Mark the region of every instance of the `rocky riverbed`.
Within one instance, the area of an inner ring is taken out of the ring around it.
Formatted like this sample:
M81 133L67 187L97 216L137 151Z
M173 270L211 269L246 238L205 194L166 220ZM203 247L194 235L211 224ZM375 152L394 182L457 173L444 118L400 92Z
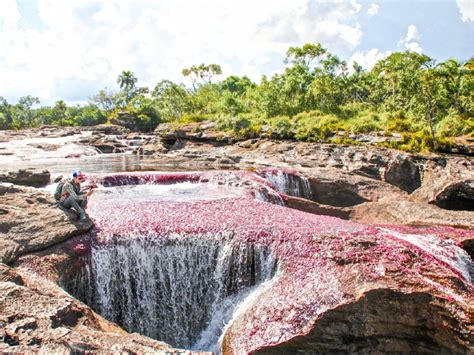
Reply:
M224 353L359 352L413 351L469 353L472 349L474 200L474 160L465 156L413 154L366 145L346 146L265 139L237 140L214 130L209 122L173 130L172 126L161 124L153 134L140 134L115 126L99 126L88 129L47 127L19 132L0 131L0 289L0 351L76 351L185 352L176 348L220 351ZM51 195L50 181L79 167L100 187L89 208L90 220L79 223L75 214L58 209ZM187 303L175 302L175 309L151 300L156 293L175 295ZM259 266L270 254L276 265L267 269ZM103 295L105 283L118 294ZM160 284L152 275L167 270ZM135 272L160 265L160 270L151 268L146 276ZM182 284L191 275L201 283ZM134 263L120 266L119 256ZM161 257L157 259L145 253L148 248ZM183 331L182 340L168 335ZM173 347L144 335L172 343ZM184 321L187 315L200 322ZM116 296L131 292L129 298Z

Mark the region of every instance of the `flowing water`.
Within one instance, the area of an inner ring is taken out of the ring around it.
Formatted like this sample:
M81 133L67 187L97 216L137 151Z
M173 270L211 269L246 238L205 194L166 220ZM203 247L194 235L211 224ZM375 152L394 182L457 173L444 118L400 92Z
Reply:
M126 330L143 334L166 342L176 347L202 349L217 351L218 338L223 327L231 318L234 306L247 296L251 290L274 275L276 268L276 261L266 248L236 243L231 235L217 235L213 234L192 236L174 235L161 239L148 235L141 234L125 239L117 239L104 245L95 245L92 250L90 267L82 269L79 280L71 291L103 316L123 326Z
M220 352L219 339L230 324L240 317L251 319L256 324L245 324L239 349L257 349L264 340L268 343L284 342L299 334L303 334L326 311L348 300L344 283L339 281L352 272L363 283L379 283L391 274L402 274L411 283L428 285L439 293L458 301L464 301L466 296L455 285L463 284L466 290L472 289L472 261L465 251L452 241L427 231L403 232L391 226L378 227L366 226L332 217L308 214L285 207L285 194L312 199L309 180L289 169L264 169L255 173L242 171L151 172L170 168L157 165L152 158L142 158L129 153L103 155L91 148L74 145L76 137L57 137L54 142L40 138L0 144L0 151L3 155L1 169L12 170L23 167L49 168L54 175L81 169L89 174L89 182L99 185L91 197L87 211L96 226L86 237L89 252L79 257L82 262L73 279L65 281L64 288L89 305L100 314L131 332L139 332L177 347ZM52 144L50 153L41 153L38 145ZM129 170L151 170L143 173L130 173ZM18 154L8 155L12 147L18 150ZM46 190L55 191L53 184Z

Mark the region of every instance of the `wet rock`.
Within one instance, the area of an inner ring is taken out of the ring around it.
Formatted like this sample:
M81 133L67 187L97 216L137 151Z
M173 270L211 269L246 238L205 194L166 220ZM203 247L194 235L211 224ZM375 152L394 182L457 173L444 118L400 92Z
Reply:
M11 263L19 256L37 250L42 249L65 240L72 236L86 231L92 227L92 222L88 220L81 222L77 221L77 215L71 211L65 212L59 208L51 195L47 193L33 188L0 183L0 209L1 213L0 226L0 262Z
M127 128L117 125L110 124L104 125L106 124L102 124L100 125L84 128L86 130L90 130L94 132L99 132L106 135L122 135L127 134L130 132Z
M47 170L43 170L41 171L33 169L22 169L12 172L0 173L0 182L11 183L18 185L30 186L35 187L43 187L50 183L50 172Z
M39 270L47 274L68 274L72 270L86 270L104 277L107 281L93 287L113 284L117 307L126 312L126 317L133 318L122 295L135 288L139 279L144 289L156 284L154 272L140 273L150 265L144 253L155 248L151 255L155 256L166 245L173 247L186 244L193 253L173 253L177 260L160 259L166 263L167 277L166 289L176 299L188 301L189 312L179 315L188 325L191 312L202 309L203 298L187 298L190 282L200 278L188 277L197 264L205 273L216 259L222 267L222 285L230 279L256 286L257 250L263 250L275 260L277 271L245 296L223 333L222 353L367 352L470 352L470 315L472 311L472 285L469 270L472 262L451 236L468 240L474 233L450 228L413 230L392 226L369 226L328 216L315 215L256 200L249 195L205 201L161 201L149 199L131 201L125 196L117 194L115 199L94 200L90 208L97 225L93 240L101 240L101 246L110 246L109 252L96 254L98 263L86 264L90 249L85 240L67 240L58 252L59 245L21 258L15 265L22 272ZM263 183L260 175L248 180L239 179L246 172L233 172L229 175L215 173L171 174L135 173L112 174L103 178L108 187L162 182L205 181L229 187L253 186L251 182ZM74 304L63 303L48 314L46 330L52 338L67 339L81 323L83 310ZM357 193L379 202L354 206L352 210L372 205L393 202L408 194L390 184L360 176L353 176L359 187ZM319 205L287 196L287 204L325 212L350 210ZM232 263L224 264L217 249L226 252L236 250L252 251L230 257ZM399 206L401 211L410 214L421 205L440 210L437 206L407 201L413 206ZM115 246L124 251L122 259L134 260L122 269L117 260ZM78 273L76 285L89 290L91 284ZM196 244L202 247L210 261L194 253ZM332 176L350 182L350 173ZM12 334L12 341L20 345L24 338ZM181 260L189 269L175 271ZM83 263L91 268L72 267L73 262ZM235 285L228 289L233 296L240 291ZM369 215L371 209L364 209L358 217ZM141 305L141 299L133 299L134 308ZM382 198L392 190L392 201ZM118 274L123 272L128 280L126 284ZM137 238L137 231L143 231L143 238ZM130 281L131 269L137 276ZM370 180L375 184L364 190ZM209 254L209 245L217 247ZM238 269L232 261L241 261ZM181 289L171 289L178 284L183 285ZM146 321L156 325L156 318ZM260 261L260 266L272 264ZM243 272L235 273L241 266Z
M40 144L36 143L30 143L28 145L38 149L41 149L47 151L54 151L58 150L60 146L56 144L50 144L44 143Z
M70 296L53 283L37 277L32 277L21 270L13 271L5 266L0 271L0 340L0 351L7 353L15 352L27 352L62 353L96 351L101 352L130 352L153 353L159 352L174 353L179 352L166 344L135 334L129 334L96 314L88 307ZM17 274L25 281L23 285L5 280L4 274L9 272Z

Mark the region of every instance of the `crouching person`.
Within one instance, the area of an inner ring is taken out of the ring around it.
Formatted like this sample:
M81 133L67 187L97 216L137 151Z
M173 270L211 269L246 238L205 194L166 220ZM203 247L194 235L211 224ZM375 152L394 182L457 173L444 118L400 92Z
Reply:
M73 208L79 215L79 221L83 221L87 218L86 216L85 209L87 205L87 198L92 194L93 190L86 191L81 191L81 187L80 184L85 181L86 177L81 171L76 171L72 173L72 178L67 180L63 183L59 183L55 196L62 208L69 209Z

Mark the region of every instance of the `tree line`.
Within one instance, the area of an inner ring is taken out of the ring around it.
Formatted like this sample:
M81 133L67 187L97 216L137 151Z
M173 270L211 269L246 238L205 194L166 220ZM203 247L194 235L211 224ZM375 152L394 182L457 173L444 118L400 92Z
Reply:
M368 72L357 63L349 70L348 64L319 44L308 43L300 47L290 47L286 53L284 70L270 77L263 76L260 83L255 83L246 76L230 76L223 79L221 67L216 64L203 64L183 69L181 74L191 80L191 88L165 79L161 81L152 89L138 86L138 80L131 71L123 71L117 78L118 91L101 90L84 105L69 106L61 99L53 106L33 107L39 103L38 97L24 96L15 104L10 104L0 96L0 129L19 129L43 125L86 126L110 122L120 124L139 131L151 131L161 122L170 122L177 127L181 124L195 121L212 120L216 122L216 127L238 137L256 137L263 134L275 137L314 141L327 141L348 140L351 134L378 132L385 134L396 132L402 134L399 147L414 150L437 150L440 144L448 144L447 138L463 135L472 136L474 131L474 57L464 62L454 59L438 63L427 55L410 52L396 52L381 60Z

